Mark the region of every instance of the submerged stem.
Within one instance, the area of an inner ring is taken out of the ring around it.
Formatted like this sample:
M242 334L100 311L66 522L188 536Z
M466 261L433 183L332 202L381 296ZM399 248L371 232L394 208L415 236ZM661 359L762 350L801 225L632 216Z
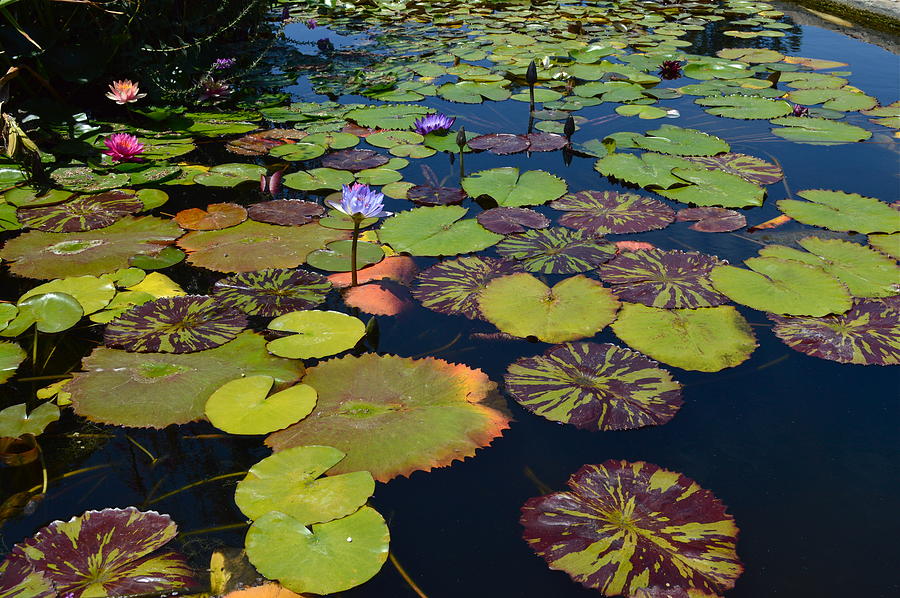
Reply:
M391 562L404 580L417 595L421 598L429 598L420 587L415 583L396 558L391 550L389 556Z

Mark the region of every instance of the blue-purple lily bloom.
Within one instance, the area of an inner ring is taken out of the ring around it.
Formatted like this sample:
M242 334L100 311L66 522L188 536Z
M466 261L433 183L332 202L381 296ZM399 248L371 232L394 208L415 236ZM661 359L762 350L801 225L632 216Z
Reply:
M340 202L332 201L326 202L333 208L352 217L359 214L364 218L379 218L389 216L393 213L384 211L383 201L384 195L371 189L365 184L355 183L351 186L343 185L342 190L342 196Z
M455 117L449 117L441 113L427 115L414 121L413 125L416 132L422 135L434 132L444 132L450 129L453 125L455 121Z

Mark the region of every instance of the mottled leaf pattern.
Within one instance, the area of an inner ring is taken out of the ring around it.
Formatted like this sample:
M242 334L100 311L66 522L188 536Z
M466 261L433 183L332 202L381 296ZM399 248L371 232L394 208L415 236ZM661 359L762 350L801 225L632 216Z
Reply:
M661 201L631 193L620 193L613 191L581 191L576 193L569 194L549 204L552 208L566 212L559 220L561 225L576 229L581 229L594 234L616 234L633 233L664 228L674 221L675 212Z
M783 179L783 172L780 167L753 156L737 153L726 153L714 156L694 156L686 158L691 161L697 163L710 170L718 170L741 177L749 182L763 186L775 183Z
M321 160L324 167L340 170L357 171L383 166L389 162L389 158L375 151L366 149L357 150L355 149L347 149L345 150L337 151L327 155Z
M224 303L231 305L251 315L274 317L293 311L311 308L323 302L333 285L325 277L309 271L297 269L268 269L259 271L236 274L218 281L214 284L212 296Z
M820 317L793 317L768 314L769 319L775 323L774 334L792 348L805 354L842 363L888 365L900 365L900 296L881 299L858 299L847 313Z
M579 428L593 430L623 430L667 423L682 405L680 385L653 361L633 351L610 344L579 342L554 346L542 355L518 360L510 366L505 377L506 388L510 395L525 408L548 419L571 424Z
M484 228L499 234L507 234L520 233L533 228L539 229L548 227L550 223L548 218L542 214L529 208L499 207L486 210L477 214L476 219Z
M667 251L652 249L645 251L623 253L598 269L601 280L611 285L613 290L622 300L662 308L690 308L715 306L727 303L729 299L715 290L708 276L713 267L726 263L717 257L697 252Z
M586 232L556 227L538 230L529 230L522 234L511 237L497 245L497 251L500 255L520 261L524 269L530 272L553 273L575 273L587 271L612 258L616 250L614 244L597 238Z
M247 326L247 319L243 313L213 297L194 295L164 297L132 308L108 324L104 333L104 341L107 346L140 352L188 353L217 347L235 338Z
M109 226L126 215L136 213L144 209L143 202L133 193L122 191L112 191L100 194L79 196L67 202L49 206L19 209L17 215L19 222L25 227L49 232L62 233L81 232Z
M717 594L731 588L743 569L735 550L738 529L722 503L712 494L685 476L648 463L610 460L598 465L585 465L568 480L571 490L529 499L522 508L521 522L525 528L524 536L535 552L544 558L552 569L562 570L587 587L600 590L606 596L631 595L639 589L653 585L692 588Z
M441 262L419 274L412 290L412 296L430 310L450 315L462 315L470 319L482 318L477 299L479 292L484 289L491 280L509 274L522 270L516 262L491 258L473 257L463 257L457 259Z
M59 595L53 588L50 581L39 572L35 571L24 557L20 555L11 555L4 561L0 563L0 598L55 598Z

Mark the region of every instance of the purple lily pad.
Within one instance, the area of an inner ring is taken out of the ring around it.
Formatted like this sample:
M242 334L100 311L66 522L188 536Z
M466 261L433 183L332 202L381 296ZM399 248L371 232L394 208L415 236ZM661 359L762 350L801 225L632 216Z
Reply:
M708 276L713 268L727 263L717 257L697 252L651 250L623 253L598 269L601 280L610 284L614 293L622 300L658 308L691 308L718 306L727 303L729 299L715 290Z
M525 151L529 148L530 144L526 136L502 133L497 133L478 136L468 141L468 145L471 149L483 151L485 150L497 155L505 155L517 153Z
M709 170L717 170L735 175L754 184L762 186L769 185L780 181L783 177L783 172L780 167L753 156L737 153L725 153L713 156L693 156L684 158L699 164Z
M218 347L235 338L247 325L247 318L245 314L213 297L194 295L164 297L132 308L108 324L104 333L104 342L107 346L138 352L187 353Z
M323 167L356 172L366 169L375 168L385 165L389 162L389 158L375 151L366 149L347 149L334 152L327 155L322 159L322 163Z
M48 232L61 233L80 232L102 228L109 226L125 216L142 211L144 206L141 200L133 193L122 191L110 191L100 194L78 196L67 202L49 206L21 209L17 211L17 219L25 227Z
M17 545L13 552L14 557L26 559L33 569L43 574L54 586L59 595L79 598L88 590L91 596L104 595L109 596L143 594L183 589L193 584L192 572L183 556L173 552L153 553L175 537L178 529L169 516L152 511L142 512L133 507L123 509L105 509L101 511L89 511L67 522L57 521L41 529L32 537Z
M284 199L263 202L252 205L247 208L249 218L259 222L287 226L297 226L309 223L316 217L321 216L325 211L323 207L316 203L302 200Z
M560 217L559 223L566 227L584 230L594 234L614 234L635 233L664 228L674 221L675 215L674 211L662 202L651 198L631 193L621 193L613 191L582 191L566 195L550 203L550 207L567 213Z
M304 270L296 269L268 269L258 271L234 274L215 283L212 296L251 315L274 317L293 311L309 309L322 303L333 286L324 276Z
M537 229L546 228L550 222L546 216L532 209L511 207L497 207L480 212L476 217L478 222L485 228L493 232L503 235L524 232L528 229Z
M0 596L7 598L57 598L58 595L51 583L42 573L35 571L22 555L13 553L4 561L0 563Z
M462 315L469 319L481 319L482 317L477 301L478 293L485 288L490 281L496 278L521 271L521 267L513 261L492 258L472 257L464 257L441 262L420 273L411 292L414 298L427 308L440 313L451 315Z
M565 136L554 133L540 132L528 134L524 136L529 143L528 151L537 152L546 152L561 149L569 144L569 140Z
M688 228L702 232L729 232L746 227L746 217L739 212L721 207L696 207L679 210L675 219L680 222L685 221L698 221Z
M465 192L459 188L445 187L437 187L420 185L409 188L406 195L407 199L423 205L440 205L457 204L464 200L467 196Z
M509 237L495 247L497 251L502 256L518 260L526 271L558 274L584 272L590 270L611 259L617 251L614 244L588 234L583 231L555 227L541 230L530 230L522 234Z

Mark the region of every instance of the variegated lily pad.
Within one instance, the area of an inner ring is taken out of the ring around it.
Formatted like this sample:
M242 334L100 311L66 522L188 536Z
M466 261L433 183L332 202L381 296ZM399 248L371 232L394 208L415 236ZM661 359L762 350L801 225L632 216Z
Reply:
M571 228L580 229L592 234L618 234L642 232L666 227L674 220L675 212L661 201L631 193L620 193L613 191L581 191L576 193L569 194L551 203L549 207L566 212L559 220L560 224Z
M235 338L247 326L247 319L243 313L213 297L194 295L185 295L174 297L164 297L134 307L108 324L104 333L104 343L110 347L124 348L129 351L145 352L185 353L199 351L219 346Z
M375 151L365 149L361 150L349 149L334 152L324 157L322 160L323 167L339 170L346 170L355 172L367 169L376 168L383 166L389 162L389 158Z
M521 271L521 267L516 261L472 256L441 262L420 273L412 290L412 296L429 309L449 315L462 315L470 319L482 318L477 300L478 294L495 278Z
M143 203L134 193L123 191L110 191L105 193L94 195L82 195L64 203L49 206L21 209L17 211L18 220L25 227L49 232L62 233L80 232L107 227L127 215L139 212L144 209Z
M309 223L315 218L324 214L325 209L317 203L306 201L290 199L282 199L263 202L251 205L247 209L249 218L256 221L271 224L287 226L297 226Z
M781 167L750 155L735 153L725 153L714 156L694 156L686 158L691 161L697 163L710 170L720 170L740 177L750 182L761 186L768 185L778 182L784 177Z
M682 475L648 463L610 460L598 465L585 465L568 480L570 490L529 499L522 508L521 524L525 527L524 538L535 552L546 560L550 568L567 572L574 580L607 596L632 596L638 589L655 585L693 589L719 595L732 588L743 570L735 549L738 529L722 503L709 491Z
M163 553L155 552L175 537L178 529L169 516L152 511L142 512L133 507L123 509L105 509L101 511L89 511L66 522L57 521L41 529L32 537L17 545L13 553L15 557L26 559L28 563L50 581L59 595L77 598L84 596L98 597L143 594L185 589L193 584L193 574L184 557L173 552Z
M792 348L805 354L842 363L869 365L900 365L900 296L881 299L857 299L851 309L843 314L820 317L793 317L768 314L769 319L775 323L773 331L783 342Z
M0 597L5 598L57 598L58 594L49 580L42 574L34 570L25 558L10 556L4 561L0 563Z
M505 378L506 388L510 395L525 408L549 420L572 424L580 429L597 430L622 430L664 424L673 417L682 404L680 384L674 381L668 372L658 367L656 363L633 351L610 344L578 342L554 346L539 356L519 359L509 367Z
M558 274L563 273L575 273L588 271L609 260L615 255L616 249L614 244L595 237L583 231L575 231L563 228L556 227L540 230L532 230L509 238L497 245L497 252L502 256L518 260L526 271Z
M239 273L215 282L212 294L216 299L233 306L251 315L270 317L280 316L288 312L312 308L322 303L333 286L324 276L309 271L298 269L270 269L252 272Z
M479 213L476 218L481 225L492 232L505 235L524 232L528 229L540 229L548 227L551 221L542 214L528 208L502 207L496 207Z
M612 286L613 291L621 300L662 308L688 308L707 307L725 304L730 300L714 289L708 275L715 266L727 263L714 256L696 252L651 250L622 253L609 262L599 267L600 279Z

